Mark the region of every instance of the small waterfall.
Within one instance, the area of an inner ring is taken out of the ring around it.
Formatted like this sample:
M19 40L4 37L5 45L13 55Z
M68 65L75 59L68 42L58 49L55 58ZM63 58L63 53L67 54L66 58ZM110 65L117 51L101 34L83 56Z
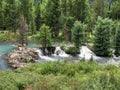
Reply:
M64 51L58 46L57 46L54 53L55 56L65 57L69 57L71 55L66 54L65 51Z
M48 56L43 55L42 50L40 49L36 49L35 47L35 49L39 56L40 60L40 62L53 61L57 61L55 58Z
M41 49L38 49L34 48L38 54L40 58L40 62L43 61L43 62L48 61L55 61L64 60L64 58L66 58L70 56L71 55L66 54L63 50L62 51L60 47L56 47L55 52L54 50L54 54L50 55L52 56L44 55Z
M80 50L80 52L79 57L84 58L86 59L84 60L90 60L94 55L94 53L86 46L82 46Z

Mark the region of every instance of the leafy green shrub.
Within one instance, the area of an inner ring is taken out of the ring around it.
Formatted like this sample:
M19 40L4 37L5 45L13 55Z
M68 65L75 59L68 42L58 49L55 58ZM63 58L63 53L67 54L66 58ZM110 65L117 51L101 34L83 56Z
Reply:
M46 63L46 65L42 67L41 72L41 74L55 74L55 75L60 72L61 68L62 68L60 64L54 63Z

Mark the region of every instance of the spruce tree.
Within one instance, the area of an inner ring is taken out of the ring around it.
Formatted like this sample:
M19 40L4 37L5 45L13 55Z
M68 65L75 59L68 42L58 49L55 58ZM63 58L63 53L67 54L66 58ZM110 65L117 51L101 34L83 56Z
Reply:
M4 14L4 18L3 16L4 19L3 26L10 30L14 30L14 32L18 25L18 19L19 15L18 14L18 10L16 0L4 0L4 4L3 2L4 9L3 7L1 8L5 10L2 11L4 12L0 14Z
M60 28L59 24L60 12L59 6L60 6L59 0L48 0L46 7L46 12L44 16L45 16L45 24L51 27L52 31L52 36L53 36L57 37L59 33L59 26Z
M74 25L72 29L72 39L74 43L76 48L79 49L79 48L84 42L84 33L85 25L79 21L76 21L74 24Z
M104 56L102 57L106 56L110 56L110 52L111 54L110 49L111 46L110 41L110 35L111 25L112 21L110 19L106 18L104 19L100 17L98 17L97 24L95 26L95 30L96 30L95 34L94 47L93 47L95 54L99 56Z
M45 25L46 24L43 24L40 29L39 34L39 39L42 46L46 48L47 47L51 45L51 32L50 27Z
M41 24L41 9L40 4L37 4L35 7L36 10L35 11L36 16L35 19L36 30L39 31Z
M3 18L4 14L3 16L4 12L3 14L3 0L0 0L0 29L3 29L3 20L4 22Z
M88 0L74 0L73 4L74 2L74 4L72 13L74 17L75 15L75 18L79 21L84 22L85 21L89 8L88 10L89 4Z
M33 0L20 0L20 28L19 32L21 36L19 37L22 37L21 41L22 39L21 43L22 42L21 44L23 45L27 45L28 41L27 40L28 32L30 29L30 24L33 24L34 26L34 20L33 22L34 18L33 11L34 13L33 9L34 11L33 7L34 3Z
M116 56L120 56L120 22L119 25L117 27L116 37L115 44L115 54Z

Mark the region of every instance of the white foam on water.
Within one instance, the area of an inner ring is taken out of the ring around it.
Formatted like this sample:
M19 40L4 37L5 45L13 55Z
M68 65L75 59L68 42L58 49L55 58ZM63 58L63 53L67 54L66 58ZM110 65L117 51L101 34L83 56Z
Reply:
M66 57L70 57L70 55L66 54L65 51L64 51L58 46L57 46L54 53L54 56L59 56L65 58Z
M85 60L89 60L94 56L95 56L93 52L86 46L82 46L80 50L80 54L78 56L81 58L85 58Z

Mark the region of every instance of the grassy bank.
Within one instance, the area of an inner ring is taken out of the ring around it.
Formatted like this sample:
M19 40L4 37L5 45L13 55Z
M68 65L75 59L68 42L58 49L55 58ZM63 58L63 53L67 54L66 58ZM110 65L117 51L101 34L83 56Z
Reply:
M120 67L116 67L111 65L107 66L101 66L94 62L82 62L78 63L60 62L62 63L54 62L47 62L49 63L41 64L32 64L29 66L28 67L13 71L0 72L0 90L120 90L120 86L119 88L120 82Z

